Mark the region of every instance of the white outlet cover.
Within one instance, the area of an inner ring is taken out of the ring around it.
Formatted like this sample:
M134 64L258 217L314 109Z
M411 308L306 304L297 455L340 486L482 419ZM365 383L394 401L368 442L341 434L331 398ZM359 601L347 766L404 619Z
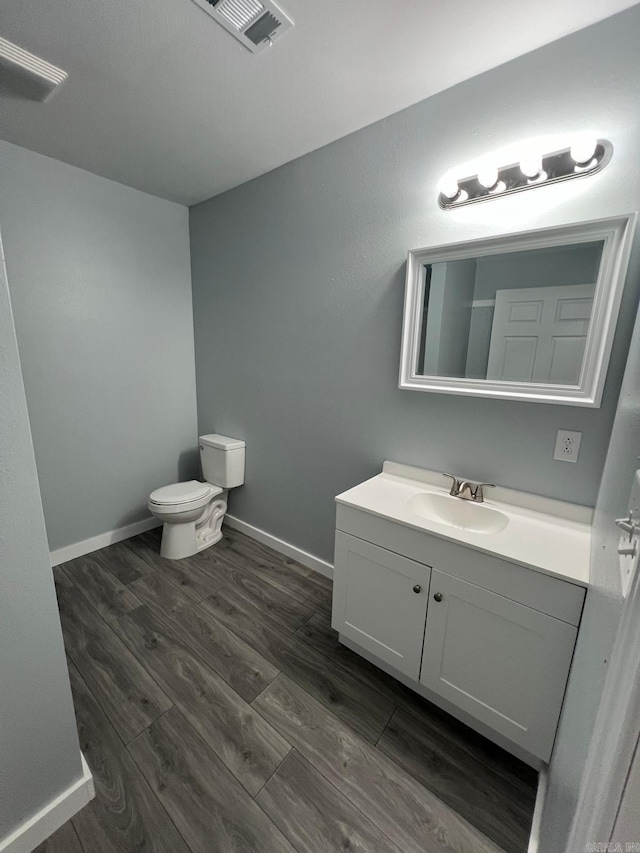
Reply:
M577 431L558 430L557 433L553 458L558 461L577 462L581 440L582 433Z

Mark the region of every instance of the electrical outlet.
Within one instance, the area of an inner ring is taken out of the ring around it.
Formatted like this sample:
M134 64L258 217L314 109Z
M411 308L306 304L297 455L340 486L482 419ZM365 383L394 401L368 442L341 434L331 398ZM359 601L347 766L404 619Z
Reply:
M581 432L564 430L558 430L556 440L553 458L556 460L577 463L582 434Z

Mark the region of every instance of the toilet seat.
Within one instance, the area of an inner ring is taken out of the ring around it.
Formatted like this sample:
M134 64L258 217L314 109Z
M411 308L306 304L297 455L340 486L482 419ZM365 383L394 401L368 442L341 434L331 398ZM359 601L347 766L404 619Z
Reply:
M224 491L221 487L193 480L162 487L153 491L149 497L149 503L157 512L162 513L178 512L182 509L186 510L193 510L205 505L212 499Z

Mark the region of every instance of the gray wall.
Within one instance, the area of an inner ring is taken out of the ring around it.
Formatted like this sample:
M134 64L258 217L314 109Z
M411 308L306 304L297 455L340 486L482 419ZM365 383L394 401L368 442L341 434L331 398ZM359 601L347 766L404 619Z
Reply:
M151 489L197 474L197 440L192 317L187 209L0 141L0 218L50 549L55 549L148 517L146 502Z
M459 260L432 266L431 284L427 309L424 373L445 376L463 377L465 373L467 350L472 313L472 304L475 285L476 267L476 260ZM426 356L435 345L435 349L430 363ZM431 344L430 337L435 332L435 341ZM437 294L434 278L438 278ZM432 311L432 293L435 297Z
M48 549L23 385L7 285L0 246L0 510L0 844L22 822L33 815L83 775Z
M443 330L441 322L444 302L447 265L443 263L431 265L431 268L424 271L426 278L423 305L423 314L421 320L421 353L417 364L422 363L422 373L427 374L437 374L441 339Z
M577 246L508 253L478 259L474 299L495 299L496 290L553 286L566 286L588 284L595 284L598 276L603 243L597 242Z
M397 389L406 250L609 215L636 209L640 202L637 102L640 95L639 6L462 84L194 208L190 212L199 427L247 439L247 485L231 494L231 513L324 559L332 560L335 494L378 472L384 458L410 463L589 505L595 502L637 302L637 264L626 291L602 408L598 409L474 399ZM443 172L500 148L554 133L568 135L590 129L612 139L616 154L602 173L584 180L551 186L451 212L438 208L436 186ZM551 459L557 428L583 431L580 461L573 466Z

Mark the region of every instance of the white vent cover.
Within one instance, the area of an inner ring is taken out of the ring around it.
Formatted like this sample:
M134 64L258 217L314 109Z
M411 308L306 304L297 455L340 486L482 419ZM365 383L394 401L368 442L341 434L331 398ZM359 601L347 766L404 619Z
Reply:
M24 97L30 99L45 101L68 77L67 73L6 39L0 37L0 71L3 76L7 75L13 90Z
M193 0L250 50L255 53L260 51L271 45L285 32L293 26L293 22L272 0Z

